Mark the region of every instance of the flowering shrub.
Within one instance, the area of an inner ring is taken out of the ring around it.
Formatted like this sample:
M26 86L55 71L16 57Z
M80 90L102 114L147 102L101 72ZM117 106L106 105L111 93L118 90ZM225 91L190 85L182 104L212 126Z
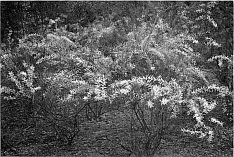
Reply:
M219 132L224 141L228 137L225 131L219 131L226 126L227 120L222 121L222 116L215 114L220 108L232 122L232 90L231 85L221 86L215 75L197 64L203 61L200 53L195 52L189 43L199 43L194 36L185 31L174 32L172 28L162 19L156 16L153 22L141 19L140 25L126 24L122 31L120 21L110 22L106 25L99 23L79 30L77 34L61 30L48 34L44 37L36 34L29 35L20 40L19 45L15 51L5 51L1 58L3 62L1 66L4 72L1 90L2 99L6 105L19 104L15 109L21 114L25 111L26 123L39 130L35 138L47 139L51 137L39 134L46 130L53 138L71 146L73 141L82 131L82 126L88 121L101 121L104 113L108 115L118 113L120 118L115 120L116 127L120 127L121 137L118 143L124 149L137 155L153 155L159 146L164 133L168 126L171 119L176 119L185 110L188 115L192 116L196 123L193 128L183 128L182 131L197 135L201 138L206 138L210 143L218 138L215 133ZM218 60L218 68L228 68L229 80L232 76L232 59L224 56L213 56L209 61ZM11 126L7 125L21 116L6 108L3 117L4 130L6 134ZM18 140L20 135L12 138ZM215 43L210 38L210 43ZM20 105L24 106L19 109Z
M110 89L110 100L113 105L118 105L118 101L124 104L119 109L128 111L129 117L133 117L133 123L128 124L128 128L135 127L139 129L131 132L130 136L134 136L145 142L136 143L129 146L132 152L136 152L140 154L153 154L156 150L159 144L163 130L170 118L174 118L181 113L184 105L187 107L187 114L192 114L197 123L194 128L186 129L182 129L182 131L200 135L201 138L207 137L210 142L214 139L214 130L206 121L204 117L214 121L215 115L209 115L214 109L218 107L218 102L226 96L232 96L231 92L227 88L214 83L219 81L213 79L212 73L206 72L196 66L196 61L200 58L186 42L191 41L195 42L193 38L185 34L171 35L165 31L170 32L170 28L160 20L157 25L151 26L146 23L134 31L129 33L129 40L121 46L117 46L114 50L116 60L114 62L116 69L112 75L117 73L119 77L115 77L116 81L111 84ZM141 135L137 133L139 131ZM221 123L217 120L216 122ZM158 117L163 117L162 119Z

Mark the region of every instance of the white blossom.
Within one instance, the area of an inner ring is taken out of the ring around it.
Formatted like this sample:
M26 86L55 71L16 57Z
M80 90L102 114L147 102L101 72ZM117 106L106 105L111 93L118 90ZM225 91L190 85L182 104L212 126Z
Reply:
M165 105L171 100L169 100L165 98L164 97L161 101L162 106L163 105Z
M153 107L153 103L150 99L147 103L147 105L150 109L151 108Z

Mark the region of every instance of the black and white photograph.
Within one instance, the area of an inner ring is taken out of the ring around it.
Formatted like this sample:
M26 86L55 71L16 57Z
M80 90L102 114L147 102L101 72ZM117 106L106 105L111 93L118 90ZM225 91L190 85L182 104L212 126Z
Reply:
M233 1L82 1L5 1L0 1L1 15L1 50L0 54L1 82L0 88L1 98L1 156L19 156L108 157L233 157L233 6Z

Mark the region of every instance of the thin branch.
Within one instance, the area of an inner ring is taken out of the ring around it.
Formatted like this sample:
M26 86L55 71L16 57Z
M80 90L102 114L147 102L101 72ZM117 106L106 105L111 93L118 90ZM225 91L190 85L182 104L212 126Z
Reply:
M144 131L145 129L143 123L142 123L140 118L135 108L134 111L134 112L137 118L140 123L141 126Z

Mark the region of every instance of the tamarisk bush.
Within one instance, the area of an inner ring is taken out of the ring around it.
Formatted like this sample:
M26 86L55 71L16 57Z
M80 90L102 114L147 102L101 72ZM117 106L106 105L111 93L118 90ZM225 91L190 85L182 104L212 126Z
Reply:
M112 105L122 104L119 109L127 115L128 122L126 122L125 127L129 133L119 143L121 147L128 151L137 155L151 155L155 153L159 145L163 135L164 130L168 124L169 120L178 116L185 105L187 109L187 114L191 114L197 122L194 128L186 129L182 129L182 131L194 134L198 134L200 138L206 138L211 142L214 137L214 129L206 123L204 117L219 106L219 101L227 96L233 97L228 88L214 83L219 81L210 82L214 75L196 66L196 61L199 57L186 42L195 40L187 34L179 34L175 36L165 32L165 30L170 32L170 28L160 19L156 25L149 25L146 23L132 32L132 37L124 44L114 49L116 55L116 59L113 64L116 68L113 72L115 81L110 86L110 100ZM214 117L210 116L207 118L211 121L215 119L217 124L222 124Z
M105 15L109 15L108 8L113 14L109 17L103 17L98 20L93 19L82 27L78 23L73 25L79 26L76 31L70 32L64 29L58 29L42 35L34 34L27 35L20 39L18 45L10 49L5 48L1 56L1 90L2 136L1 140L4 145L3 155L41 155L39 144L44 145L53 152L52 146L58 150L63 146L74 147L85 134L91 141L102 135L104 141L108 143L108 148L113 145L119 148L137 156L147 156L155 154L163 140L165 134L177 120L191 120L190 126L180 125L181 132L189 133L207 141L211 146L226 144L232 147L231 143L233 118L233 79L233 58L228 49L224 49L225 38L218 42L219 37L226 33L219 30L223 21L223 13L217 18L215 8L219 3L218 12L224 13L226 4L217 2L177 3L148 2L120 3L86 3L93 9L91 4L98 6L101 14L102 6L106 6ZM25 147L33 149L32 154L24 152ZM231 28L228 21L225 27ZM34 146L38 148L32 148L28 145Z

